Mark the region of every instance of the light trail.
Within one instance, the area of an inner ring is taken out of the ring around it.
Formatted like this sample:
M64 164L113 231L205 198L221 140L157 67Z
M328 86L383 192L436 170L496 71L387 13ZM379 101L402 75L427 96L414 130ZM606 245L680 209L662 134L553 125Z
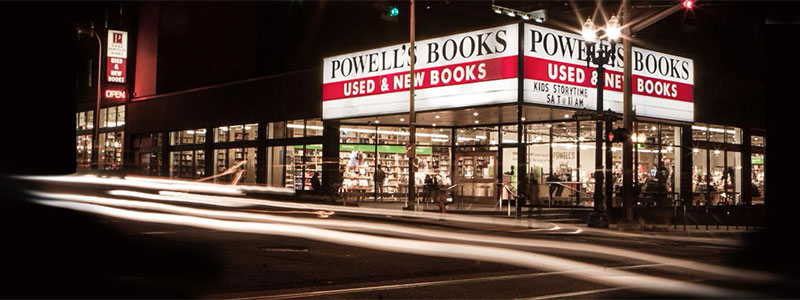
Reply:
M136 221L188 226L223 231L285 236L308 239L369 249L410 254L483 261L553 271L561 271L568 276L607 285L630 288L662 293L708 297L735 298L760 296L751 293L633 273L545 255L515 250L483 246L402 239L336 231L296 225L259 223L232 221L158 213L132 211L93 204L47 200L33 200L41 204Z
M268 191L272 189L264 187L222 186L218 184L189 182L177 180L148 178L123 179L117 178L102 178L94 176L16 176L22 179L45 181L91 184L106 184L114 186L126 186L144 189L161 190L160 194L169 194L177 196L194 197L206 197L215 201L226 199L254 205L261 205L295 209L320 210L386 216L392 216L461 222L477 224L485 224L517 227L534 228L560 234L578 234L584 232L589 232L594 234L628 238L639 238L678 241L699 242L713 244L733 246L741 246L741 241L727 239L663 236L621 232L545 222L533 220L514 220L510 219L479 216L470 216L424 212L395 210L372 208L363 208L316 204L309 204L273 201L261 199L203 195L186 193L170 192L169 190L200 192L228 195L243 195L242 190L251 190Z
M90 175L78 176L17 176L17 178L38 181L87 184L98 185L98 184L114 186L122 186L145 189L158 190L176 190L209 193L231 195L242 195L243 193L238 189L232 186L224 186L216 184L206 183L197 183L177 181L175 180L160 182L142 181L128 180L120 178L104 178Z
M389 233L397 235L471 242L511 246L534 247L575 251L585 256L589 253L644 261L677 267L706 273L747 280L768 281L779 280L776 276L766 273L707 264L687 260L671 258L617 248L581 243L544 240L528 238L524 239L452 232L359 221L327 220L321 220L276 216L259 213L235 212L211 210L183 207L165 204L70 194L59 194L31 191L32 194L38 197L56 199L68 201L77 201L103 205L139 209L157 210L165 212L205 217L223 218L228 220L274 222L315 226L345 230L367 231L385 234ZM327 217L324 211L306 212L323 218ZM141 196L139 192L124 193L120 191L114 194Z
M445 221L452 221L476 224L499 225L517 227L535 228L550 231L558 229L570 230L570 233L579 233L583 230L573 226L568 226L561 224L557 225L552 223L535 220L522 220L476 216L472 216L426 212L374 208L352 207L333 205L289 202L239 197L235 197L204 195L200 195L182 192L164 191L159 191L159 194L191 199L191 198L222 201L231 201L237 203L247 203L253 205L269 206L293 209L298 209L321 210L358 214L426 219Z

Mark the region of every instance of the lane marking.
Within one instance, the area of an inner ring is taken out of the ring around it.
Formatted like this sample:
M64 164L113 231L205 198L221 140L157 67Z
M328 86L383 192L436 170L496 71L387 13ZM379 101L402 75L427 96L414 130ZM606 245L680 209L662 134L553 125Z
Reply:
M567 275L575 271L554 271L552 272L543 272L522 274L472 278L409 283L350 288L326 290L303 292L261 296L230 298L219 295L209 295L213 298L223 298L239 300L274 299L299 298L345 294L389 290L427 287L458 284L486 282L521 279L558 275ZM611 267L607 269L614 269L625 270L665 266L670 264L644 264L639 265L616 267ZM603 290L612 290L631 289L631 287L618 287ZM548 295L538 297L550 297Z
M546 295L529 298L519 298L522 299L538 300L551 299L555 299L568 297L583 296L587 295L592 294L602 293L630 289L626 287L617 287L615 288L610 288L590 290L574 292Z

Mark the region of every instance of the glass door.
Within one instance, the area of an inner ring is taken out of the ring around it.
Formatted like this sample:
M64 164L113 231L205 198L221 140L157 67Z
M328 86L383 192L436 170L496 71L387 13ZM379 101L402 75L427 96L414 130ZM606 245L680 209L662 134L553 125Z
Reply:
M501 199L506 200L513 199L512 195L517 193L518 185L518 181L517 177L518 171L518 157L517 155L518 151L517 147L502 147L503 154L502 159L502 184Z
M466 152L456 153L455 183L462 185L460 188L462 197L466 200L475 203L494 205L497 201L496 186L497 180L496 176L497 160L497 152L492 151L490 152Z

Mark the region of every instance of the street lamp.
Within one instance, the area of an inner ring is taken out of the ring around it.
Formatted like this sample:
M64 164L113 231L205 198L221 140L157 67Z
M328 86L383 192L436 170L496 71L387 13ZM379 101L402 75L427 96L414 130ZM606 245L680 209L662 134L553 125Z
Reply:
M96 162L95 168L99 169L99 127L101 99L101 83L102 51L102 42L100 37L93 29L93 24L92 28L87 30L79 27L76 29L78 34L84 34L95 37L98 43L97 76L96 106L94 118L92 153L92 160Z
M587 69L592 64L596 64L597 82L596 80L597 96L596 112L597 110L595 149L595 168L594 177L595 181L594 192L594 209L589 218L588 226L593 227L608 227L608 218L606 212L606 208L603 204L603 188L604 176L602 160L603 160L603 124L601 116L603 115L603 93L605 64L613 64L615 57L615 52L616 41L620 36L620 29L619 22L616 17L612 15L606 25L604 30L597 30L592 20L588 17L582 28L582 35L586 44L586 55ZM603 47L603 40L608 40L610 43L610 47ZM607 145L608 151L612 151L610 145ZM610 166L610 160L605 163Z

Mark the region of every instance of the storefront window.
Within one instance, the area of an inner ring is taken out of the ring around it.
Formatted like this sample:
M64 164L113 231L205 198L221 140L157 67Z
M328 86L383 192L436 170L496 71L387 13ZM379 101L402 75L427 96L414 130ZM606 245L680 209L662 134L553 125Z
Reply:
M214 133L215 138L214 142L230 142L248 140L257 140L258 124L246 124L244 125L237 125L225 126L214 128L215 135Z
M558 122L553 124L553 136L554 142L575 142L578 140L576 122Z
M125 125L125 105L121 105L117 106L105 108L101 108L100 113L100 128L117 127Z
M721 126L711 125L708 130L709 134L709 141L713 142L724 143L725 141L725 127Z
M506 126L501 126L502 132L501 144L502 143L506 144L511 143L518 143L518 125L504 125Z
M765 143L765 140L763 136L751 135L751 146L756 147L764 147Z
M528 170L530 170L536 181L541 184L550 172L550 144L533 144L528 146L527 152L528 160L527 158Z
M340 130L340 144L374 144L376 137L376 128L372 126L341 125Z
M323 126L323 122L319 119L308 119L306 122L306 136L322 136L324 127Z
M303 190L303 174L304 170L303 155L303 145L286 146L285 157L286 166L285 173L285 187L297 190Z
M321 144L316 144L314 145L305 145L305 149L303 153L303 158L305 167L304 190L313 190L313 184L312 180L316 172L320 184L323 184L322 179L322 148L323 148Z
M94 125L94 111L86 111L82 112L76 113L76 130L80 131L81 130L86 130L93 129Z
M408 128L400 127L378 127L377 132L378 144L391 145L402 145L406 144L409 140L409 135ZM353 136L357 136L361 134L367 134L367 132L358 132L350 131L349 133L350 141L354 141ZM364 131L370 131L369 127L363 127ZM419 143L419 134L418 136L417 143Z
M680 145L680 127L676 126L664 125L660 125L661 127L660 132L661 130L661 145L671 145L673 146Z
M339 165L342 172L342 188L347 193L346 197L364 197L366 192L373 192L373 175L375 171L375 161L376 145L339 144ZM403 174L408 174L408 159L402 159L406 156L395 153L381 153L380 158L381 166L386 174L400 174L401 179ZM393 146L398 147L405 149L405 146ZM396 192L396 188L391 191Z
M699 125L693 125L692 128L692 140L695 141L707 141L708 137L708 129L705 125L701 124L697 124Z
M195 130L190 130L176 131L170 132L170 145L178 145L197 144L201 144L205 143L206 133L206 129L193 129Z
M710 204L715 205L721 201L723 201L721 194L724 192L723 175L725 171L725 154L723 150L715 149L711 149L709 154L710 160L709 170L711 183L710 190L711 197Z
M433 145L438 145L449 146L451 143L452 136L451 138L452 133L451 129L447 128L436 128L431 131L430 136L430 143ZM421 134L417 134L418 136Z
M741 203L742 173L742 162L741 164L742 157L741 152L731 151L727 151L726 155L727 157L727 163L723 172L721 180L721 184L723 188L723 193L722 198L730 205L735 205Z
M726 135L726 143L731 144L742 144L742 130L739 128L731 127L727 127L725 131Z
M286 122L268 122L267 125L266 131L267 139L280 139L285 137L286 126Z
M122 168L123 133L122 130L118 132L110 132L101 134L99 144L100 147L99 152L99 169L104 170L117 170Z
M583 121L579 123L580 129L580 135L578 139L581 143L586 142L592 142L596 140L596 122L592 121Z
M764 154L751 154L751 164L752 168L751 179L752 183L750 189L751 187L752 204L764 204L765 187L764 182L765 182L764 163Z
M255 171L255 166L257 158L256 147L250 147L247 148L216 149L214 152L215 162L214 175L218 175L235 166L241 162L244 161L240 168L236 169L232 174L214 178L214 182L233 182L237 176L240 176L237 182L243 184L255 184L256 180ZM243 171L240 175L237 175L239 170Z
M205 152L202 150L189 150L187 151L176 151L170 152L170 177L187 178L199 178L205 176Z
M152 153L140 153L138 159L137 166L138 164L140 174L158 176L160 173L162 162L162 152L154 152Z
M550 132L551 124L531 124L527 125L526 124L527 140L528 143L533 143L550 142Z
M275 147L266 147L266 161L266 185L270 187L285 187L288 183L292 183L294 180L287 181L284 172L286 170L284 161L285 155L285 146L277 146Z
M287 133L286 137L289 138L297 138L302 137L304 136L305 122L303 119L299 119L301 120L296 120L288 121L287 128Z
M435 130L437 129L425 127L418 127L414 130L416 130L416 141L415 141L417 145L430 145L432 142L432 140L434 132L439 132Z
M92 148L92 135L79 135L76 137L77 153L77 168L82 169L87 169L91 168Z
M457 136L456 145L497 145L499 141L499 136L498 129L495 125L495 127L481 127L461 128L457 130Z

